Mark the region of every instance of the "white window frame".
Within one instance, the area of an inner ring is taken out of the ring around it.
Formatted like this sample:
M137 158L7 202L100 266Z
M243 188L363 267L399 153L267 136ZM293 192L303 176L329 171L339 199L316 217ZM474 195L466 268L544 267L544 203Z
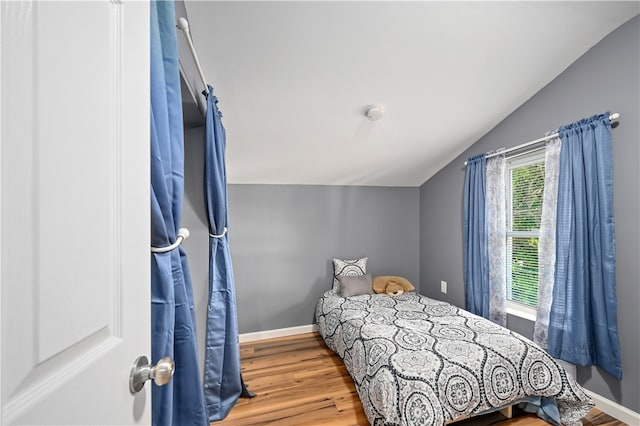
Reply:
M512 199L511 176L511 170L520 167L545 161L544 150L537 150L521 154L506 159L505 187L506 209L506 226L507 230L505 240L505 245L507 246L506 265L506 292L507 296L506 305L506 310L508 314L516 316L532 321L536 321L536 308L514 301L510 300L511 290L511 284L512 262L506 238L513 237L539 237L539 230L535 231L510 231L512 219Z

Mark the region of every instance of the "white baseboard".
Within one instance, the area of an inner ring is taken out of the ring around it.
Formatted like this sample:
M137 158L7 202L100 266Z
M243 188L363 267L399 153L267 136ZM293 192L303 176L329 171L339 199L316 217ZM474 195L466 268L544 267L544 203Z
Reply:
M239 342L241 343L288 336L313 332L317 332L318 330L317 325L313 324L300 326L277 329L255 332L239 334Z
M596 408L617 419L629 425L640 425L640 414L633 411L615 402L601 396L590 391L586 390L586 391L596 404Z

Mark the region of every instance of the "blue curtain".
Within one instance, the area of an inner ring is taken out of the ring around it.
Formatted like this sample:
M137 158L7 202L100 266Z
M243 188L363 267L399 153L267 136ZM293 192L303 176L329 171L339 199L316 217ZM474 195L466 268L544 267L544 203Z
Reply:
M206 403L210 421L217 421L225 418L240 396L256 396L247 390L241 376L234 276L230 253L228 236L227 187L225 149L226 151L226 133L221 121L221 114L217 106L218 99L213 94L213 88L208 85L206 122L205 175L205 196L210 235L209 294L205 358L204 390Z
M613 166L609 112L560 128L562 143L557 205L556 272L548 335L548 351L553 356L581 366L597 365L618 379L622 378L622 371L617 322L617 308L615 262L615 234L613 204Z
M161 387L152 384L152 421L154 425L208 425L200 376L192 289L186 254L180 248L166 253L153 253L151 260L151 287L152 362L156 363L161 357L172 356L175 362L175 373L171 382ZM174 2L153 1L150 8L151 28L151 187L151 244L156 247L166 247L175 241L181 218L184 184L183 128Z
M486 190L486 153L470 158L467 162L464 196L465 285L466 310L486 318L490 316L489 302L490 298L489 280L488 233Z

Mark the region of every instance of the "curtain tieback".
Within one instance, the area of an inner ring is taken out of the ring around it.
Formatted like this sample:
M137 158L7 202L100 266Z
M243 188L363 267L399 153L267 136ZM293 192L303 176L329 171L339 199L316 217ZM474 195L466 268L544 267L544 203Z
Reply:
M210 233L209 235L211 238L215 238L218 239L223 238L226 234L228 230L226 226L225 228L224 226L223 233L219 235L214 235Z
M180 246L183 240L187 239L190 234L189 230L186 228L180 228L175 242L169 246L163 247L151 247L151 252L156 253L163 253L171 251Z

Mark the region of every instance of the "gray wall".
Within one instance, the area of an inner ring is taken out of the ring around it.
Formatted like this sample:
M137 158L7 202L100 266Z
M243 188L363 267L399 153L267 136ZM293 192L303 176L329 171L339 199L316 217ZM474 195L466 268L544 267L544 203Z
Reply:
M235 276L240 334L244 333L313 324L315 305L320 295L332 286L332 259L368 257L368 271L373 275L402 275L419 287L419 188L331 186L249 185L229 185L230 240ZM187 130L185 137L185 197L183 225L191 230L191 237L183 243L189 256L198 320L199 338L203 341L208 287L208 234L203 195L203 128Z
M500 147L510 147L541 137L546 131L607 110L621 113L620 123L613 131L614 179L614 204L616 225L618 317L624 379L618 382L596 368L578 368L578 380L584 387L640 413L640 399L638 389L640 381L640 341L639 228L640 206L639 196L640 84L640 24L637 16L603 39L570 67L460 156L421 186L420 191L420 281L423 294L449 301L459 306L464 306L462 214L462 199L465 170L462 163L470 156ZM509 327L531 338L532 324L525 320L509 317ZM449 292L445 295L439 292L440 279L449 282ZM460 125L464 125L464 117L460 118Z
M419 188L316 186L230 185L229 197L233 230L231 237L233 258L235 269L241 332L280 328L313 323L313 313L318 297L332 286L333 257L352 259L368 256L368 271L373 275L403 275L418 286L419 269Z

